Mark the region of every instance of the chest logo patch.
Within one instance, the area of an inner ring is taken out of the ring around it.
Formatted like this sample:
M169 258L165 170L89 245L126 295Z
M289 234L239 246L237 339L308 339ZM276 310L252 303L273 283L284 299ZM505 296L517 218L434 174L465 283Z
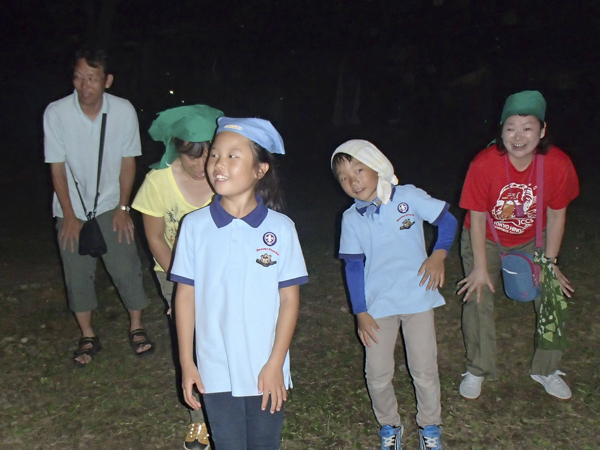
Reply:
M275 234L271 232L268 232L263 235L263 242L268 246L273 246L277 242L277 238Z
M273 261L271 257L272 256L266 253L262 255L255 261L259 264L264 267L268 267L277 263L277 261Z
M409 210L409 206L407 203L403 202L402 202L398 204L397 208L398 210L401 214L405 214Z
M402 223L399 229L402 230L410 229L414 224L416 222L409 220L411 219L407 218Z

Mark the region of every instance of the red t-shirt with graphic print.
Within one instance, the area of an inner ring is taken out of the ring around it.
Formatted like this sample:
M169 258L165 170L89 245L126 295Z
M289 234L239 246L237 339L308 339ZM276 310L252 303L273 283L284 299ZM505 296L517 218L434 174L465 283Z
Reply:
M536 192L537 188L537 173L535 161L522 172L517 171L508 158L507 153L501 154L495 144L480 152L471 163L466 178L461 195L460 206L465 209L481 212L490 212L501 243L504 247L511 247L525 243L535 238L535 221L537 210ZM565 208L579 193L579 184L577 174L570 158L559 148L552 146L544 157L544 207L542 222L544 229L546 225L546 206L556 210ZM470 230L470 214L466 214L464 226ZM487 239L493 240L493 235L487 225Z

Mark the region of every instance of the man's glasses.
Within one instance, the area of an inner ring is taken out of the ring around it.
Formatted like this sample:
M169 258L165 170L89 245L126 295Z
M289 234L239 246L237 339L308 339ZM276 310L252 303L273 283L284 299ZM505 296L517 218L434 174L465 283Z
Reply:
M100 78L95 76L82 76L78 74L74 74L73 77L73 81L83 83L87 81L88 83L92 85L96 85L103 81L104 78Z

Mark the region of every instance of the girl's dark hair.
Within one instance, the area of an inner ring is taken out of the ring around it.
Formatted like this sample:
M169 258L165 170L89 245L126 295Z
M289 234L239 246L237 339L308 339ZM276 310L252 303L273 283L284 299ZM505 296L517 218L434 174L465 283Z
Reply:
M336 153L332 160L332 170L335 175L335 171L339 165L343 162L352 162L353 158L352 156L346 153L340 152L341 153Z
M192 142L183 140L176 137L172 138L176 149L179 154L185 155L191 158L199 158L208 152L211 143L210 141L200 142Z
M551 138L546 128L546 132L543 138L541 138L536 149L539 154L545 155L548 151L552 145ZM505 154L507 150L503 143L502 136L503 124L500 124L497 134L496 141L497 148L501 154ZM544 129L545 125L543 121L536 119L539 121L541 130ZM523 114L518 115L522 117L528 116Z
M261 163L269 163L269 169L263 177L259 179L255 187L255 192L262 197L265 205L270 209L281 212L284 208L283 193L280 185L279 178L276 167L276 161L273 155L263 147L250 139L250 147L254 156L255 168Z

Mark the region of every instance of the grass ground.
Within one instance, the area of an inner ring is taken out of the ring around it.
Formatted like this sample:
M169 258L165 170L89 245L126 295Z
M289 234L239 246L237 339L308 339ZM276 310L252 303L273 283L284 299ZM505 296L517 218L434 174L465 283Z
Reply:
M107 275L99 269L97 288L101 305L95 316L95 325L105 347L89 367L75 370L70 359L79 335L74 319L67 309L61 271L45 202L36 187L45 181L35 177L19 194L31 200L26 208L13 208L12 220L1 229L0 292L0 449L181 449L188 416L178 397L177 369L173 361L169 323L149 269L145 273L145 288L152 301L145 313L145 325L158 348L151 358L136 358L127 343L127 316ZM531 305L515 303L499 296L497 304L497 330L499 349L499 379L485 382L482 397L470 403L457 394L465 357L460 328L461 299L454 294L455 284L463 275L456 245L447 260L447 285L442 290L448 304L436 310L444 426L445 449L599 449L597 431L600 426L600 390L598 349L600 345L600 303L595 283L600 261L597 209L590 197L571 207L560 263L578 291L570 303L569 337L571 344L560 364L573 391L572 401L561 402L550 397L527 375L533 340L534 316ZM334 258L336 217L344 198L325 188L325 195L308 195L314 202L291 201L290 214L297 224L309 270L310 283L301 289L301 312L291 352L294 386L286 407L282 449L377 449L377 425L371 412L363 375L363 350L355 335L353 318L348 309L339 262ZM397 345L395 388L405 426L405 449L416 449L415 400L410 377L406 369L402 347ZM12 188L7 184L1 187L8 193Z

